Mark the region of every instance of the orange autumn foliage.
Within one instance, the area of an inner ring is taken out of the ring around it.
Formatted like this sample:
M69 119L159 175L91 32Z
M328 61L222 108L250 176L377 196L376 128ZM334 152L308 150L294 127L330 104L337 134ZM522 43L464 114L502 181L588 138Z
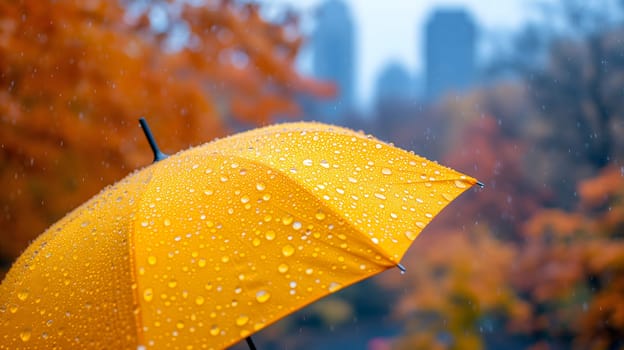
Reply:
M21 0L0 3L0 180L4 189L0 192L0 260L7 264L36 236L65 213L94 194L100 189L150 161L149 150L137 123L139 116L145 115L165 152L173 152L226 134L231 125L239 122L261 124L276 116L291 115L299 111L293 97L300 92L324 95L332 93L325 85L308 80L295 72L294 59L302 41L295 16L288 16L280 23L271 23L260 18L259 7L226 0L213 1L203 6L184 5L179 14L168 12L170 24L184 24L188 30L188 43L175 50L169 47L170 37L154 29L146 12L131 13L128 9L132 3L99 0L81 1L57 1Z
M614 348L624 334L624 242L620 239L624 228L624 177L616 167L607 167L596 177L580 182L577 188L580 198L578 207L572 212L544 208L524 225L527 241L520 251L520 257L512 275L512 283L532 306L531 316L523 322L515 322L516 330L530 334L547 334L553 337L571 335L574 348L583 349L591 348L600 349Z

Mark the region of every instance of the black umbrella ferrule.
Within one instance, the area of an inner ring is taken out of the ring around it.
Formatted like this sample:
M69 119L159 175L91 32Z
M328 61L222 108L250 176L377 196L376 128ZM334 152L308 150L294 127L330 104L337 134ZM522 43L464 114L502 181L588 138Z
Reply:
M159 148L145 118L139 118L139 122L147 140L153 152L154 156L154 162L160 161L168 157L168 155L162 152Z

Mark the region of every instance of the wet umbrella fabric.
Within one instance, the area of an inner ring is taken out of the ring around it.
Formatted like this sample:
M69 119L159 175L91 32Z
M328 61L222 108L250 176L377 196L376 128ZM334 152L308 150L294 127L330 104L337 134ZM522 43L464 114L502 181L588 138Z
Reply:
M134 173L99 194L48 229L21 255L0 286L0 349L33 348L221 349L233 344L310 303L365 278L396 266L417 235L450 201L477 182L470 177L360 133L317 123L291 123L253 130L181 152Z

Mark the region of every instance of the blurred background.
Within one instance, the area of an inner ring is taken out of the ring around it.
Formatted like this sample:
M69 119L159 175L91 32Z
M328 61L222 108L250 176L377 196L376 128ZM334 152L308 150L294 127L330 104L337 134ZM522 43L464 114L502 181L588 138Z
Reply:
M146 116L163 150L170 153L238 131L286 120L316 120L358 129L474 176L486 184L484 190L472 190L453 203L423 232L405 258L406 274L391 270L316 303L254 336L260 349L623 349L624 341L624 0L446 1L356 1L114 0L62 1L18 0L0 2L0 264L3 275L27 244L52 223L109 184L151 162L151 155L136 119Z

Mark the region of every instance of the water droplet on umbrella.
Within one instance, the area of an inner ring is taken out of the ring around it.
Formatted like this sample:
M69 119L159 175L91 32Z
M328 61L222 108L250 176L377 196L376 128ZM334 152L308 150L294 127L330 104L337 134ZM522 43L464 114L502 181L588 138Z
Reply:
M455 180L454 183L457 188L466 188L468 187L464 181L459 180Z
M249 321L249 317L246 315L240 315L236 320L236 325L239 326L244 326Z
M260 239L256 238L255 237L252 241L252 245L255 247L258 247L261 243Z
M386 196L380 193L375 193L374 196L379 199L385 200L386 198Z
M256 184L256 188L258 191L262 191L266 189L266 185L263 183L258 183Z
M154 256L149 256L147 260L149 265L155 265L157 261L157 258Z
M148 226L148 222L146 221L142 221L141 224L142 227L147 227Z
M202 296L197 296L195 299L195 303L198 305L203 305L205 301L204 297Z
M392 173L391 169L387 168L383 168L382 170L382 174L387 175L391 175Z
M316 219L320 220L324 220L326 217L325 213L324 213L320 211L318 211L315 215Z
M143 294L143 296L144 300L148 302L152 300L153 298L153 290L150 288L146 288Z
M166 226L170 226L171 225L171 221L168 219L164 219L163 223L165 227Z
M201 267L205 267L206 265L206 260L203 258L202 258L198 260L198 266Z
M287 244L289 245L285 245L282 249L282 252L284 256L288 257L294 254L295 250L295 248L291 245Z
M28 298L29 293L26 291L20 291L20 293L19 291L17 295L19 299L19 300L24 301Z
M285 225L290 225L293 221L294 220L292 216L287 216L283 218L282 219L282 223Z
M250 201L249 197L245 196L244 196L242 197L241 198L241 203L243 203L244 204L249 202Z
M278 267L278 271L281 273L285 273L287 272L289 268L288 265L284 264L280 264Z
M167 285L169 286L167 287L174 288L177 286L177 281L175 280L170 280Z
M371 240L374 244L379 244L379 239L375 237L372 237Z
M313 163L312 160L308 159L304 159L306 160L303 160L303 164L306 166L312 166Z
M214 336L217 336L220 332L220 328L216 325L212 325L210 329L210 334Z
M417 235L417 233L411 231L407 231L406 230L405 235L409 240L413 240L416 239Z
M292 226L294 228L292 229L298 230L302 228L302 226L301 222L297 221L295 221Z
M176 328L181 329L185 328L184 327L184 323L182 321L178 321L176 324Z
M442 193L442 197L446 200L448 201L452 201L453 200L453 196L447 193Z
M423 228L425 228L426 224L422 222L418 221L414 224L418 227L422 229Z
M269 300L271 295L270 294L270 293L264 290L261 290L256 293L256 299L259 303L263 303Z
M23 329L20 333L20 339L24 342L26 342L30 340L31 336L31 330L29 329Z
M339 283L335 282L331 282L329 285L328 290L331 292L333 292L339 289L342 285Z
M271 230L270 230L265 233L265 238L270 241L274 240L276 236L275 232Z
M326 168L326 169L330 167L329 163L325 160L321 160L320 165L321 167Z
M382 147L382 145L380 144L376 144L375 147L377 149L381 149Z

